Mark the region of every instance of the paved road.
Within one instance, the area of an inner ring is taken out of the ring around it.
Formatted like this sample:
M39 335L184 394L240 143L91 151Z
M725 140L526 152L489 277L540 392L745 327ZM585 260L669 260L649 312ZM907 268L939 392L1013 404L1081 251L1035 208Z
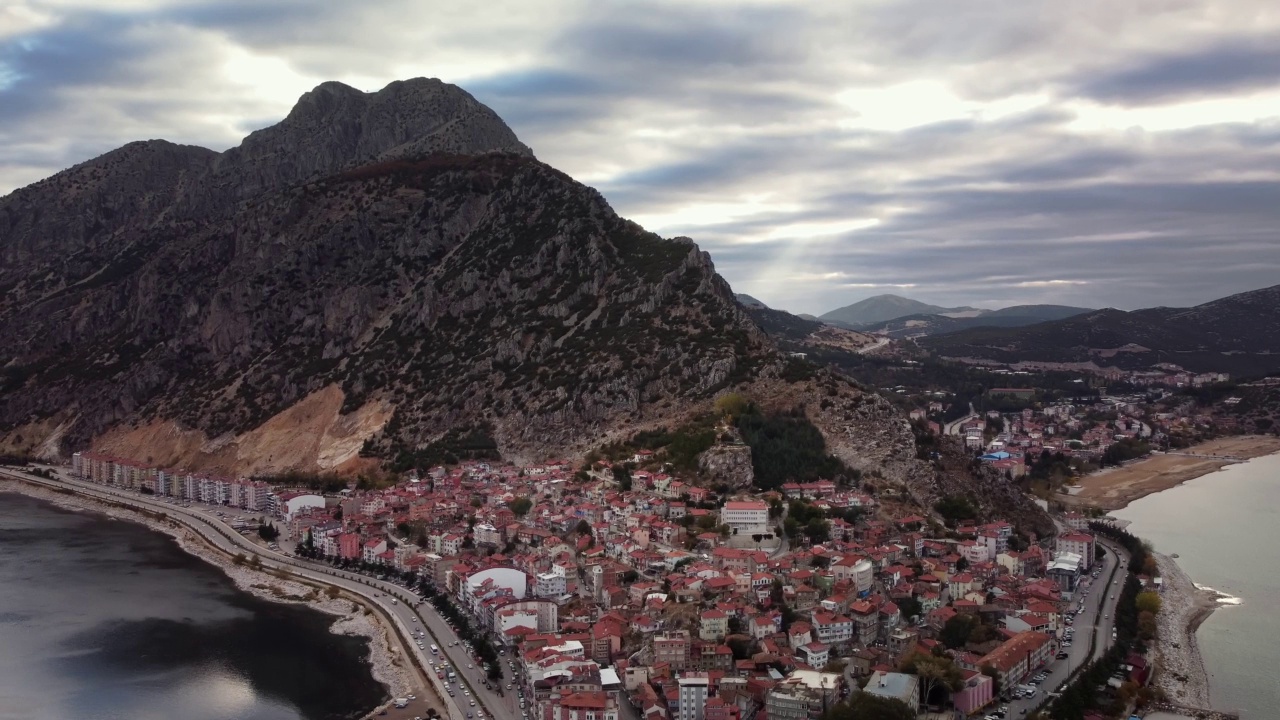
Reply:
M892 339L885 337L877 340L874 344L857 349L856 352L860 354L869 354L884 347L889 344Z
M424 644L437 644L455 666L460 680L466 684L481 708L489 712L495 720L514 720L519 716L510 693L504 698L484 689L484 673L478 669L466 670L468 662L474 665L474 660L466 656L464 646L447 647L448 642L459 640L427 602L415 610L408 601L417 596L399 585L336 569L325 564L299 559L261 547L241 535L215 514L215 509L210 506L185 508L128 490L67 479L62 468L49 468L60 474L56 481L48 481L17 473L5 473L22 480L64 487L85 495L127 502L136 506L178 517L216 547L228 553L257 554L264 569L285 569L307 579L336 586L365 598L396 619L403 646L417 657L422 667L430 668L433 658L429 651L419 650L414 643L403 639L422 623L426 623L428 635ZM449 709L460 719L475 710L461 692L457 692Z
M1039 690L1034 697L1008 701L1010 718L1020 718L1044 702L1046 693L1055 692L1062 686L1072 672L1088 661L1102 656L1113 642L1111 635L1119 592L1128 574L1129 555L1122 548L1099 542L1105 553L1101 566L1103 571L1096 580L1088 576L1082 581L1072 606L1079 606L1083 595L1083 613L1073 619L1074 636L1072 646L1065 649L1070 657L1060 660L1054 659L1046 669L1048 676L1039 686ZM1091 633L1096 641L1090 656L1090 637Z
M958 435L961 425L970 421L978 418L972 404L970 404L970 414L945 425L943 435Z

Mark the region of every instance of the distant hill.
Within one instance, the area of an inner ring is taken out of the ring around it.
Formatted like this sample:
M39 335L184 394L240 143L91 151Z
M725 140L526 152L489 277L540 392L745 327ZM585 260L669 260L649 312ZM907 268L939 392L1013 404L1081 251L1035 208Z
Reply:
M910 315L943 315L953 313L979 313L983 311L969 307L946 308L891 294L885 294L872 297L829 312L819 317L820 320L857 329L870 325Z
M1092 311L1088 309L1054 305L1022 305L985 312L975 317L950 317L943 315L910 315L861 327L864 332L883 334L893 338L902 338L940 335L978 327L1021 327L1053 320L1063 319Z
M985 320L989 320L993 318L1004 317L1033 319L1038 322L1064 319L1090 312L1092 308L1087 308L1057 305L1039 304L1041 305L1024 305L1012 306L984 313L981 317Z
M767 335L787 351L808 352L817 349L833 349L851 352L856 352L877 342L876 338L868 334L834 326L830 324L778 310L744 303L747 314Z
M1267 288L1238 294L1190 308L1152 308L1128 312L1112 309L1093 311L1063 319L1021 327L981 327L925 338L919 344L943 356L987 359L1005 362L1027 361L1050 362L1089 362L1137 370L1159 363L1173 363L1193 371L1221 371L1243 376L1280 370L1280 285Z
M751 296L744 293L736 293L735 296L736 300L745 307L755 307L766 308L769 307L759 300Z

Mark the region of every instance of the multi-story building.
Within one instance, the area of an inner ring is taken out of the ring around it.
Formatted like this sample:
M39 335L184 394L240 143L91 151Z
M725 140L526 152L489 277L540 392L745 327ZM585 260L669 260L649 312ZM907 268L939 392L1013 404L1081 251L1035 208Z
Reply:
M674 670L678 671L687 667L689 663L692 643L689 634L684 631L676 631L676 632L662 633L655 636L652 642L653 648L654 664L667 664Z
M814 640L829 645L839 645L849 643L853 638L853 621L848 617L825 611L817 611L812 614L812 632Z
M1082 561L1082 570L1087 571L1094 565L1095 540L1094 536L1088 533L1080 532L1074 532L1070 534L1059 536L1057 540L1057 551L1071 553L1079 555Z
M1008 687L1021 682L1035 670L1045 665L1053 658L1054 644L1052 637L1044 633L1028 631L1020 633L1002 644L982 658L978 663L979 668L990 666L998 673L1001 687Z
M562 566L556 565L548 572L537 574L535 581L534 596L544 598L559 598L567 593L567 576Z
M711 695L712 682L707 673L687 673L677 678L678 690L678 711L677 720L704 720L707 701Z
M766 698L765 706L767 715L770 720L816 720L836 702L839 685L839 675L810 670L796 670L770 690Z
M618 720L618 699L602 691L587 692L572 692L548 703L549 720Z
M724 504L721 513L721 518L725 524L729 525L731 532L736 535L768 534L768 505L762 501L729 501Z

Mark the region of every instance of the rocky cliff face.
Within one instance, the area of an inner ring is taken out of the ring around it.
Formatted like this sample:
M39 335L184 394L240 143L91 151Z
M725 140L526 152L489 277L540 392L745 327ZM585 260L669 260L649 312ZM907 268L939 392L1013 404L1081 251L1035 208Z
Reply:
M751 376L775 351L741 309L705 254L688 239L664 240L617 216L597 192L538 162L493 113L453 86L421 80L397 83L371 96L330 82L307 94L285 121L223 154L156 141L133 144L0 199L0 336L16 340L0 348L0 426L12 448L79 449L113 428L161 423L188 448L193 430L212 453L233 442L255 455L271 451L245 434L322 389L337 387L344 398L338 417L387 417L376 428L361 420L367 452L391 456L421 447L452 427L483 428L508 455L538 457L584 448L608 432L668 413ZM168 457L168 446L147 451Z

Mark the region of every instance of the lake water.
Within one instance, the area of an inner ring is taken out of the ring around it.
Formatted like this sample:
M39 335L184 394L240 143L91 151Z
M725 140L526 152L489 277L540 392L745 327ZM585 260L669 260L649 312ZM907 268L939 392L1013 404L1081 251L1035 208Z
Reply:
M0 493L0 720L330 720L357 717L378 704L387 694L362 659L368 655L367 639L334 635L327 630L334 618L304 607L266 602L241 591L218 569L182 551L172 539L142 527L92 514L72 513L21 495Z
M1280 455L1273 455L1232 466L1137 501L1113 515L1132 521L1129 531L1149 541L1162 553L1180 555L1177 561L1197 585L1209 587L1238 599L1238 604L1221 607L1199 628L1198 637L1210 677L1212 705L1217 709L1242 710L1246 718L1280 717L1280 684L1274 679L1280 663Z

